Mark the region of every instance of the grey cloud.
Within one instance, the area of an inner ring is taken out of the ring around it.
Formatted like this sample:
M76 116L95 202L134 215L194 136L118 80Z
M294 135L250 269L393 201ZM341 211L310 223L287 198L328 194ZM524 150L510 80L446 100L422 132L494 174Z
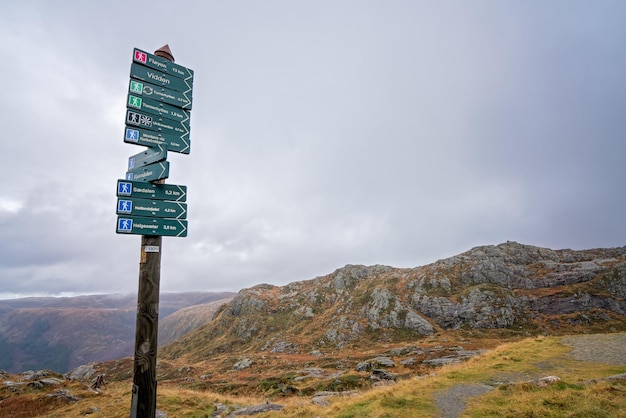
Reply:
M456 254L473 246L512 240L560 249L624 245L623 186L624 125L622 114L626 104L624 5L620 2L472 3L392 2L192 2L174 6L171 1L96 3L26 1L0 6L0 51L10 65L0 67L4 88L1 100L3 177L0 183L0 280L4 292L136 292L139 238L115 235L115 181L124 175L127 158L143 149L122 143L123 119L132 47L151 51L168 42L178 63L195 69L190 156L170 154L170 183L189 186L189 237L163 239L162 290L235 290L262 282L278 284L322 275L348 263L415 266Z

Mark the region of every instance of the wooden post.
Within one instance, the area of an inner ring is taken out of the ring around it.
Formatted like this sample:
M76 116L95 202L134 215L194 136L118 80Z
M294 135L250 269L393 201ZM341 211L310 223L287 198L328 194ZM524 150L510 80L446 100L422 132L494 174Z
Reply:
M154 418L156 413L156 367L159 297L161 249L162 236L144 236L141 241L141 253L137 311L135 341L133 380L133 401L131 405L131 418Z
M162 236L150 236L142 235L141 248L135 340L132 396L130 418L155 418L156 412L156 394L157 390L156 371L158 326L159 295L162 243ZM175 61L167 44L166 45L155 51L155 55L170 60ZM161 179L159 183L165 183Z

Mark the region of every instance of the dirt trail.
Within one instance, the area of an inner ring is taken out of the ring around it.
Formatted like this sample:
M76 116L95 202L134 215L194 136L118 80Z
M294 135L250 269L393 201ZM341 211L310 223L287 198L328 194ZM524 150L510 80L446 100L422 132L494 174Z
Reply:
M592 334L590 335L570 336L561 338L561 342L566 345L574 349L568 354L577 360L579 360L614 365L626 365L626 334Z
M574 349L568 355L577 360L614 365L626 365L626 334L593 334L589 335L581 335L562 337L561 343ZM447 390L438 394L436 400L440 418L455 418L460 417L465 408L465 400L471 397L479 396L495 388L494 387L481 384L463 384L452 386Z

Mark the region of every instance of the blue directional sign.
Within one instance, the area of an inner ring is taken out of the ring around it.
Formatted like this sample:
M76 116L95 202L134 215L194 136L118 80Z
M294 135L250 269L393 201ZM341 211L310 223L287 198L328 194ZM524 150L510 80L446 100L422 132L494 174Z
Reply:
M151 147L162 144L167 146L168 151L186 154L190 154L190 142L188 134L182 135L172 135L134 127L126 126L125 133L124 142L139 145Z
M163 179L169 178L169 161L163 161L161 162L155 163L140 167L137 167L131 170L128 170L126 174L126 179L131 180L148 182Z
M167 159L167 146L163 144L153 146L142 152L129 157L128 164L128 169L131 170L135 168L140 167L165 160Z
M117 196L119 197L138 198L156 200L165 200L181 202L185 202L187 194L187 186L182 185L164 184L158 184L136 181L122 180L118 180L117 185Z
M122 234L154 235L161 236L165 236L186 237L188 229L188 221L176 219L158 218L151 218L120 215L117 219L117 225L116 232Z

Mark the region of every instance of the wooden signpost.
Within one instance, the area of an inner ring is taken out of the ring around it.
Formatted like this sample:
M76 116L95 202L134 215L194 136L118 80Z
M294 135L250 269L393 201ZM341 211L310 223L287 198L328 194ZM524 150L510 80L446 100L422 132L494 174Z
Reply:
M187 235L187 206L185 202L187 193L186 186L166 185L163 180L169 176L169 162L165 161L168 151L189 154L190 111L192 99L193 71L176 64L168 45L164 45L152 55L134 48L129 93L142 94L141 97L129 95L124 142L150 147L145 151L130 157L126 179L117 181L118 213L116 232L120 234L142 234L141 244L133 374L133 382L130 418L154 418L156 413L156 371L160 276L162 247L162 236L183 237ZM156 100L145 98L147 94L155 94Z

